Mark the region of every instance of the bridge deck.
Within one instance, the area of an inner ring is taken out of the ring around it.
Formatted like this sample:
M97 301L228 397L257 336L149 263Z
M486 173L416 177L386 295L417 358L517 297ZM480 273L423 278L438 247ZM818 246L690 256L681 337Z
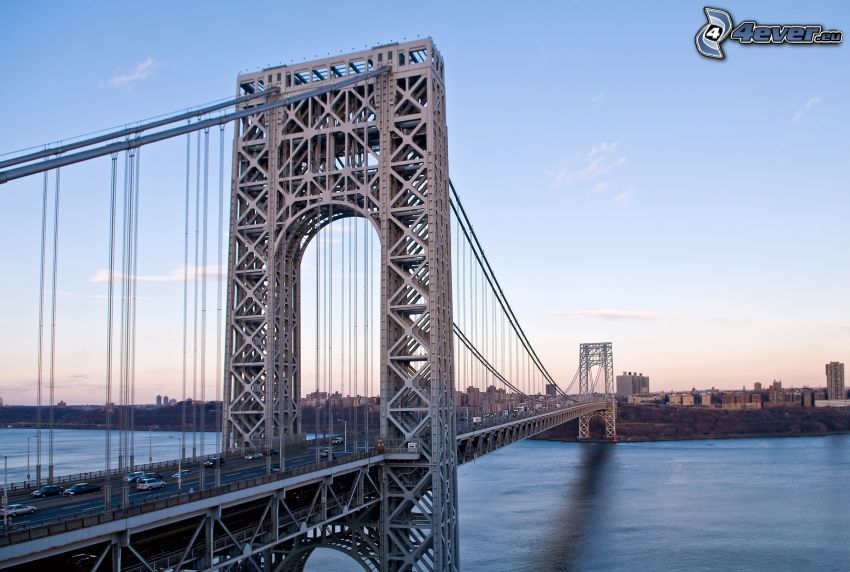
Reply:
M215 542L206 547L197 532L187 544L166 554L161 551L155 558L157 566L173 566L186 558L213 562L216 553L230 559L234 553L247 554L267 549L267 542L253 543L245 539L272 539L277 544L332 524L337 519L368 508L380 502L380 468L386 455L375 453L358 453L317 464L297 455L284 473L269 473L269 460L237 464L222 469L222 485L188 493L189 481L180 492L168 489L162 493L137 493L140 500L127 508L102 511L102 498L81 497L41 499L39 514L54 512L60 516L57 522L34 520L16 524L0 536L0 568L56 556L71 551L96 548L104 556L113 542L143 551L146 543L159 544L166 531L211 519L228 532L225 542ZM488 423L461 427L457 435L458 463L465 462L588 413L604 409L605 402L590 402L511 418L491 418ZM258 511L275 515L274 522L256 522ZM101 510L81 516L85 509L96 510L99 504ZM243 516L247 507L252 507L250 518ZM11 502L33 502L22 497Z

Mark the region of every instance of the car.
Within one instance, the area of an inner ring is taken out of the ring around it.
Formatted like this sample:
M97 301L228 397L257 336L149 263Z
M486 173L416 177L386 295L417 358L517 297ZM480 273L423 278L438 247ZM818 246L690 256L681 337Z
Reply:
M163 480L163 475L160 473L146 472L146 473L135 482L137 482L142 478L153 478L161 480Z
M172 478L180 479L184 478L190 473L190 469L182 469L172 475Z
M340 445L344 443L344 439L340 437L334 437L331 442L332 445Z
M215 467L217 462L219 466L224 466L225 462L223 457L219 457L218 459L208 459L202 464L206 467Z
M18 516L24 514L32 514L36 511L35 507L29 505L15 504L10 504L4 509L0 509L0 515L7 516Z
M36 498L41 498L51 496L61 495L63 491L63 488L58 486L52 485L45 485L31 492L29 496Z
M329 451L326 449L322 449L319 454L320 456L320 458L328 458L329 456Z
M142 478L137 481L136 489L143 491L148 491L165 487L165 483L161 479L155 478Z
M259 452L252 452L254 453L250 453L244 457L246 461L247 460L254 460L259 459L264 457L263 453Z
M136 471L128 473L125 477L125 481L130 483L135 482L140 478L144 477L145 473L144 471Z
M63 495L70 496L98 491L101 490L101 486L96 484L82 483L77 483L65 489L62 493Z

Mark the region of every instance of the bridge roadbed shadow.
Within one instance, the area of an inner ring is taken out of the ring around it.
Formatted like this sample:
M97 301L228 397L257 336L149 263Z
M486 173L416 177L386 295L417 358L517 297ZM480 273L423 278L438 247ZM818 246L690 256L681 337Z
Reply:
M544 537L535 551L528 570L536 570L549 572L560 571L575 571L580 570L578 560L586 532L598 513L605 493L603 478L605 468L612 453L611 442L592 442L582 449L582 456L577 480L566 485L560 509L548 536Z

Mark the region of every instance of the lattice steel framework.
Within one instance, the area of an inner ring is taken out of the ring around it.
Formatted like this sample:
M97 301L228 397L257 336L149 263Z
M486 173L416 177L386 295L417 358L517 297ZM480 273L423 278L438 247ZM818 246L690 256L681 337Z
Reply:
M279 438L295 439L301 435L298 401L300 394L299 353L299 267L308 242L325 226L344 217L361 216L373 223L381 242L381 432L389 451L415 441L420 458L388 454L383 478L380 537L382 570L454 570L458 568L456 454L455 440L448 167L443 61L430 39L378 47L353 54L241 75L238 80L240 95L279 87L277 98L331 85L337 80L363 73L364 81L348 87L319 91L308 99L242 119L235 133L231 212L224 434L225 447L271 447ZM365 75L384 66L389 72L369 79Z
M598 366L603 370L599 373L604 376L604 391L607 407L603 410L583 414L579 418L579 439L590 439L590 420L593 415L597 415L604 419L606 438L613 439L616 435L616 393L613 363L613 356L612 343L608 342L601 343L580 343L579 376L579 394L585 396L589 396L592 390L590 382L592 368Z

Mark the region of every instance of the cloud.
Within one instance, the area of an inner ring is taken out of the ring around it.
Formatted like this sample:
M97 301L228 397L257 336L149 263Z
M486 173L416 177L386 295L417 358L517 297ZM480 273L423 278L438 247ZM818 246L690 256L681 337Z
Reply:
M603 175L621 167L626 163L627 157L618 153L620 142L603 142L592 146L588 152L576 155L568 159L563 160L557 169L547 173L556 186L573 186L579 183L597 179Z
M589 309L585 310L577 310L573 311L559 312L553 315L564 317L568 317L598 319L609 321L621 321L630 320L649 321L672 320L678 320L693 319L685 316L667 315L649 311L629 310L601 309Z
M818 105L822 100L822 96L815 96L806 101L802 108L795 113L791 120L792 124L797 121L810 109Z
M608 181L597 181L594 185L593 189L590 191L593 193L601 193L605 191L608 187L609 185Z
M137 282L182 282L184 279L184 267L179 267L166 274L150 275L137 275L134 277ZM225 273L223 268L215 265L204 267L188 267L188 280L193 281L196 272L202 276L211 277L221 277ZM109 278L108 270L100 269L93 276L89 277L89 282L95 283L108 282ZM117 282L124 279L124 274L116 271L113 275L113 282Z
M591 102L595 104L600 102L604 97L605 93L598 93L591 98Z
M615 204L622 206L628 205L631 201L636 189L633 185L624 191L614 196L612 200Z
M719 323L739 326L753 324L753 320L745 318L703 317L684 314L668 314L650 311L634 310L600 309L586 309L578 310L557 312L551 315L558 317L593 319L608 321L698 321Z
M108 84L115 88L119 88L127 86L135 82L147 79L153 74L154 70L159 64L153 58L149 57L127 72L120 73L109 78Z

